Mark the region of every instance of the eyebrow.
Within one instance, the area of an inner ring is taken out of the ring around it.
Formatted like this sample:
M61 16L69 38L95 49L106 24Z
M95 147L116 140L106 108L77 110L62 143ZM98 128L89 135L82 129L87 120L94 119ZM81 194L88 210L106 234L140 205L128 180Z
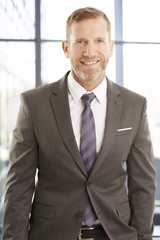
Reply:
M81 37L83 38L78 38L74 40L74 42L81 41L81 40L86 41L88 41L87 38L85 38ZM106 41L107 39L103 37L97 37L93 40L100 40L98 39Z
M106 41L106 38L102 37L97 37L96 40L100 40L98 39Z
M82 40L87 41L87 39L85 38L78 38L74 40L77 41Z

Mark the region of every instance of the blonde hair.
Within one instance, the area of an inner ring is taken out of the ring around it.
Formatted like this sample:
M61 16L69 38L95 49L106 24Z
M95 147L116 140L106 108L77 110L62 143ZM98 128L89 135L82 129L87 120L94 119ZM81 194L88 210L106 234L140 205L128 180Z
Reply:
M81 8L76 10L68 17L66 27L66 36L67 40L69 40L69 36L71 31L71 27L72 23L77 22L79 22L86 19L94 19L99 17L103 17L107 24L107 29L109 33L109 37L111 34L111 29L110 22L108 18L104 12L98 9L90 7L85 7L87 8Z

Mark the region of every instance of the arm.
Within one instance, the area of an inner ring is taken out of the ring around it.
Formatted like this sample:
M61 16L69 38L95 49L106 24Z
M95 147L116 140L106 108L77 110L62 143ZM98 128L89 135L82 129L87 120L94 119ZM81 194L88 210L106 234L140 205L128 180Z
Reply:
M128 184L129 198L131 209L131 218L130 225L135 228L138 233L138 240L152 240L153 224L153 218L155 199L155 163L153 155L152 147L149 130L146 111L146 101L145 99L143 109L139 125L138 130L133 143L128 159L127 163L128 179Z
M31 116L25 95L21 95L21 105L17 121L16 127L13 133L13 138L11 147L10 152L10 168L7 179L6 188L5 202L4 209L3 234L2 240L10 240L8 239L17 240L28 240L29 217L31 206L31 202L35 186L35 176L37 164L37 144L33 129L32 123Z

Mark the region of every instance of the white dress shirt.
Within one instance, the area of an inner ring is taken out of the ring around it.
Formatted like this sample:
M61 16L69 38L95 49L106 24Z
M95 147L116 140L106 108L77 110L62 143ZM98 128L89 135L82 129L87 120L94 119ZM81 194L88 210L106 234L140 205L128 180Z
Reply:
M80 148L80 141L81 121L81 117L84 107L83 103L81 99L82 95L91 92L88 92L72 77L71 72L68 77L68 94L70 111L72 124L75 137L78 148ZM96 96L91 103L91 107L93 114L95 122L96 136L96 149L97 153L99 152L103 142L105 125L106 114L107 94L107 84L106 77L101 84L96 88L92 91L95 95Z

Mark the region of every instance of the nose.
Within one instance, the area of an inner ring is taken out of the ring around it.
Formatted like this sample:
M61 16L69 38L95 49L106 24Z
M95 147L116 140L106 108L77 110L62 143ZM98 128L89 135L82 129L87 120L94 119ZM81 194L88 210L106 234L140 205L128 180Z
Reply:
M84 54L84 56L91 57L92 57L96 55L95 52L96 51L94 43L90 42L88 42L85 47Z

